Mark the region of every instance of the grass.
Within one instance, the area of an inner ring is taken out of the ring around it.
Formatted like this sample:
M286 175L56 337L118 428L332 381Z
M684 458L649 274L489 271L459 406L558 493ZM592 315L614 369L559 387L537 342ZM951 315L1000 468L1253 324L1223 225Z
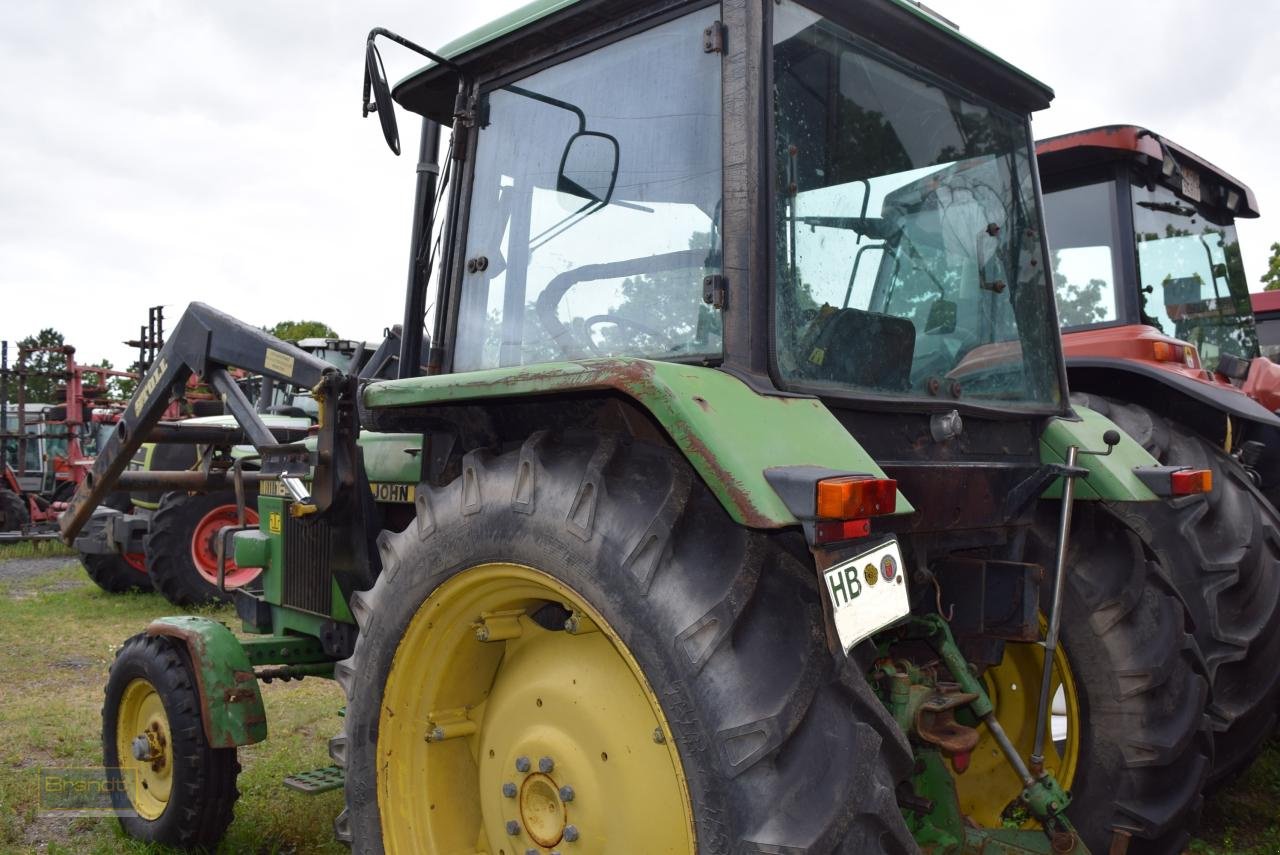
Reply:
M25 541L0 545L0 561L23 558L34 558L72 556L76 555L75 551L56 540L50 541Z
M89 853L159 853L163 850L125 839L114 819L50 819L39 815L37 778L38 768L92 766L100 762L100 708L107 669L119 644L154 618L175 610L155 594L107 595L88 582L78 564L72 561L65 568L0 584L0 728L0 852ZM342 695L329 680L312 679L263 686L271 737L264 743L241 749L240 801L221 853L343 853L349 851L332 841L331 822L341 807L340 791L309 798L283 788L280 781L287 773L328 765L326 739L338 729ZM1189 850L1200 855L1280 855L1280 740L1273 739L1241 781L1208 801L1202 835ZM34 544L0 547L0 559L47 555L48 543L15 556L11 552ZM230 608L211 609L207 613L236 627Z
M100 709L107 670L121 641L142 629L149 620L176 610L155 594L109 595L89 583L78 563L70 562L66 568L0 585L0 718L0 852L95 853L157 853L163 850L124 838L115 819L44 818L39 813L37 776L40 767L82 767L100 764ZM332 839L332 821L341 807L341 792L306 797L281 786L285 774L328 765L327 738L340 728L341 693L329 680L309 679L262 686L271 736L265 743L240 749L242 795L221 853L348 852ZM208 610L209 615L237 626L231 608Z
M1199 855L1275 855L1280 854L1280 738L1274 735L1249 770L1231 786L1207 801L1201 837L1191 846L1190 851Z

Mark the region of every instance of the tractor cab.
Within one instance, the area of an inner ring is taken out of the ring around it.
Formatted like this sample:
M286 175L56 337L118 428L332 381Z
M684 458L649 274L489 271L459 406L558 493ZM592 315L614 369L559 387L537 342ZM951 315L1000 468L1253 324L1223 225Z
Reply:
M896 400L908 409L1020 409L1041 414L1065 412L1061 375L1026 115L1050 102L1047 88L998 61L966 64L973 47L942 21L908 3L871 4L857 15L829 14L786 1L772 11L767 68L724 69L746 47L721 38L731 10L709 5L609 40L574 58L522 72L504 61L498 45L520 46L533 37L526 29L473 46L466 38L442 50L443 60L401 81L393 95L403 106L454 126L452 163L459 166L439 253L442 299L434 333L444 371L469 371L596 356L635 357L721 366L749 377L757 387L855 400ZM935 49L923 68L858 34L859 25L894 29ZM1000 372L958 380L951 372L973 349L1013 341ZM587 27L587 17L564 11L564 27Z
M1274 503L1280 500L1280 368L1263 356L1235 225L1237 219L1258 217L1258 201L1247 185L1205 159L1153 131L1133 126L1107 126L1039 141L1037 149L1052 251L1052 266L1071 390L1124 399L1185 424L1235 456Z
M1229 380L1261 354L1234 221L1259 216L1254 193L1239 180L1177 144L1146 129L1130 126L1110 126L1043 140L1037 147L1045 194L1046 215L1053 245L1052 263L1062 328L1066 332L1110 330L1110 338L1124 338L1135 325L1155 331L1146 341L1147 359ZM1077 340L1068 339L1068 352Z

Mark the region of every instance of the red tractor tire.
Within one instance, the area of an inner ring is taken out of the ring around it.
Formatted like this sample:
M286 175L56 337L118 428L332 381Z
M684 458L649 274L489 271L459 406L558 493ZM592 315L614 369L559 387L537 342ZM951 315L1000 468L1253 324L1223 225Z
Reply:
M237 524L234 492L226 491L208 494L169 493L164 495L150 525L146 541L146 566L156 589L172 603L184 607L231 600L233 590L251 584L261 573L261 568L241 568L228 558L225 569L224 592L217 587L216 537L222 529ZM258 519L256 511L247 508L246 521L255 525Z

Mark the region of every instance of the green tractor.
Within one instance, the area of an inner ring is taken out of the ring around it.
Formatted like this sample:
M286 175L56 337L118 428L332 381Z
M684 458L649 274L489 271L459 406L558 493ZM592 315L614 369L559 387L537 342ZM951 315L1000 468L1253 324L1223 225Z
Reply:
M335 765L288 779L299 791L346 790L335 833L359 852L578 853L1181 852L1196 819L1214 748L1205 711L1212 690L1183 605L1153 548L1117 513L1127 504L1205 490L1204 472L1160 465L1137 444L1067 395L1028 118L1052 93L912 3L543 1L433 53L382 29L369 34L365 103L399 152L393 102L423 117L404 332L395 379L367 382L199 303L188 308L61 524L69 539L112 488L234 489L241 521L256 483L258 522L225 529L220 559L262 568L259 591L234 596L246 638L203 616L159 619L122 646L108 678L102 740L125 830L138 839L191 847L215 845L233 818L238 748L267 738L260 679L333 677L348 699L329 748ZM234 365L312 393L319 427L305 443L275 437L228 374ZM171 392L195 371L214 385L237 422L221 436L157 422ZM140 444L184 432L209 462L200 472L124 471ZM432 63L390 89L374 41L383 35ZM253 445L257 471L231 457L236 443ZM423 321L431 290L437 310L427 339Z

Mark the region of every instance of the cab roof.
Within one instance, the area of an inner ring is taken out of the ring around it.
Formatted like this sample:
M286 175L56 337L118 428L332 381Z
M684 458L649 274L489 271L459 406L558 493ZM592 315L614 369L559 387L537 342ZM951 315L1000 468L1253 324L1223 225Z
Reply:
M1029 112L1047 108L1053 97L1053 89L961 34L956 27L916 0L859 0L836 3L826 0L804 3L821 14L825 6L835 6L855 19L870 23L866 36L874 41L895 41L885 26L894 20L904 32L890 47L945 77L955 78L971 75L975 64L993 66L1000 80L989 94ZM537 54L586 30L596 28L613 19L627 19L635 17L636 0L535 0L445 44L436 52L475 75L509 62L511 57ZM406 108L448 125L457 83L456 77L450 69L431 63L406 76L392 89L395 100ZM655 5L665 9L683 5L669 0Z
M1225 198L1226 191L1233 190L1240 195L1240 203L1230 212L1237 218L1254 218L1259 216L1257 200L1252 190L1241 181L1188 149L1146 128L1135 125L1109 125L1070 133L1038 141L1036 147L1040 173L1047 179L1057 174L1120 159L1163 164L1168 154L1179 168L1190 167L1198 172L1202 182L1209 176ZM1205 199L1212 204L1226 205L1217 199Z

